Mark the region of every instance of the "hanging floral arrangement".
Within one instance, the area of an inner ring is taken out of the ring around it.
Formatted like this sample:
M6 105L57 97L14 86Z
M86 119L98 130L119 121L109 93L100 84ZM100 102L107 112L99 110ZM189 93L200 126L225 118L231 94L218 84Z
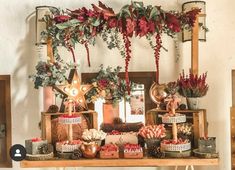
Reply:
M84 7L73 10L58 10L52 9L52 16L44 17L49 26L41 35L45 38L52 38L52 45L55 53L58 55L56 48L61 45L67 48L71 53L73 57L73 61L76 62L76 58L74 52L75 44L78 43L83 44L87 52L88 65L90 66L89 44L95 45L95 38L100 35L107 44L109 49L118 48L125 59L126 84L129 88L129 83L128 68L131 57L131 44L130 37L146 37L150 42L151 47L154 49L154 53L156 68L156 82L159 83L159 64L160 50L162 47L162 42L161 38L162 34L166 34L172 37L183 29L191 29L193 26L197 15L200 11L200 9L194 9L188 12L166 11L159 6L147 5L149 6L144 6L143 2L132 2L131 4L123 6L119 12L115 13L113 9L105 5L101 2L97 5L92 4L92 8L88 9ZM154 45L150 38L155 38Z

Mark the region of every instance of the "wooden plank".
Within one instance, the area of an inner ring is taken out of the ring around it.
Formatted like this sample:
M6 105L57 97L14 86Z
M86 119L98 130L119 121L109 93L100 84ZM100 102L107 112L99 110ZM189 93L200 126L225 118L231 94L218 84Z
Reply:
M93 127L91 128L98 129L98 113L97 112L93 112L92 123L93 121Z
M48 143L51 143L52 142L51 129L51 115L49 114L45 114L43 113L41 114L42 118L42 139L45 139L43 140L47 139Z
M27 161L25 160L20 162L20 167L23 168L31 168L50 167L146 167L167 166L185 166L189 165L204 166L216 166L220 163L218 158L214 159L203 159L195 158L173 159L151 159L145 158L143 159L111 159L113 160L107 159L92 159L70 160L58 160L36 161Z
M199 128L199 137L203 137L207 136L206 130L205 127L206 129L205 123L206 125L206 111L200 111L198 114L199 123L198 126L199 124L198 130Z
M192 29L192 34L191 49L191 67L192 71L194 74L198 74L199 61L197 60L199 59L198 54L198 45L199 31L198 16L197 16L195 21L194 26Z
M198 145L198 140L200 136L199 133L199 114L195 113L193 113L193 124L194 128L193 129L194 133L193 131L194 135L194 146L197 147Z

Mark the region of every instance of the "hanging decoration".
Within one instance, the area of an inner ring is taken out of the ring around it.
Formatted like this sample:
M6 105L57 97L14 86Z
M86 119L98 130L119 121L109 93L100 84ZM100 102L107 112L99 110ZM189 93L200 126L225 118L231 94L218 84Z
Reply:
M97 36L101 36L110 49L117 48L120 50L121 54L125 59L126 84L129 86L128 68L131 57L131 43L130 38L134 37L145 37L149 40L151 45L154 49L155 62L156 66L156 82L159 83L159 64L160 50L162 47L161 37L164 33L172 37L183 29L192 29L196 17L199 13L201 9L194 9L186 12L166 11L159 6L147 5L149 6L144 6L143 2L132 2L131 4L123 6L119 12L115 13L113 9L105 5L101 2L97 5L92 4L92 9L88 9L84 7L74 10L59 10L54 8L50 9L53 15L45 17L45 21L50 23L51 26L46 29L42 34L43 38L47 39L51 36L52 40L52 44L54 51L54 55L58 56L57 46L61 45L67 48L72 54L75 63L75 56L74 52L75 44L79 43L85 46L87 53L88 64L90 67L89 49L88 44L95 45L95 39ZM152 43L151 37L155 37L156 44ZM123 36L119 36L120 33Z

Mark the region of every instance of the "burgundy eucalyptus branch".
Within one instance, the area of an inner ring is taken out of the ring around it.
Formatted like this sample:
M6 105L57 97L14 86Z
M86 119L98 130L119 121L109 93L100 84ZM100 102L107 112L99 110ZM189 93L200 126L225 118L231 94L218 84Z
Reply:
M69 49L72 54L74 64L76 64L76 60L73 48L71 44L69 43L70 37L71 39L70 34L66 34L65 38L64 39L66 47Z
M88 66L90 67L91 66L90 62L90 58L89 47L87 42L85 42L84 45L86 49L87 55Z

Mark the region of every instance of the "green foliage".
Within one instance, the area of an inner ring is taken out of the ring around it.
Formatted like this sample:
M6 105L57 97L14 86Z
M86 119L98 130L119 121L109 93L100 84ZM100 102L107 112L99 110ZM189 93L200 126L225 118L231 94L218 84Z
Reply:
M128 100L130 99L130 97L127 92L127 87L125 81L118 76L119 72L120 74L121 67L119 66L113 69L111 68L113 67L107 67L105 70L102 64L100 67L100 71L98 73L97 77L91 80L91 82L94 87L94 88L87 93L86 96L88 102L95 102L98 98L102 98L107 100L111 100L114 104L118 104L124 97ZM134 83L131 83L131 90L135 87Z
M42 61L39 61L36 66L36 73L32 75L29 76L29 77L34 83L34 88L37 89L40 87L51 86L57 85L62 83L66 81L66 72L70 66L69 64L65 64L61 62L50 63Z

